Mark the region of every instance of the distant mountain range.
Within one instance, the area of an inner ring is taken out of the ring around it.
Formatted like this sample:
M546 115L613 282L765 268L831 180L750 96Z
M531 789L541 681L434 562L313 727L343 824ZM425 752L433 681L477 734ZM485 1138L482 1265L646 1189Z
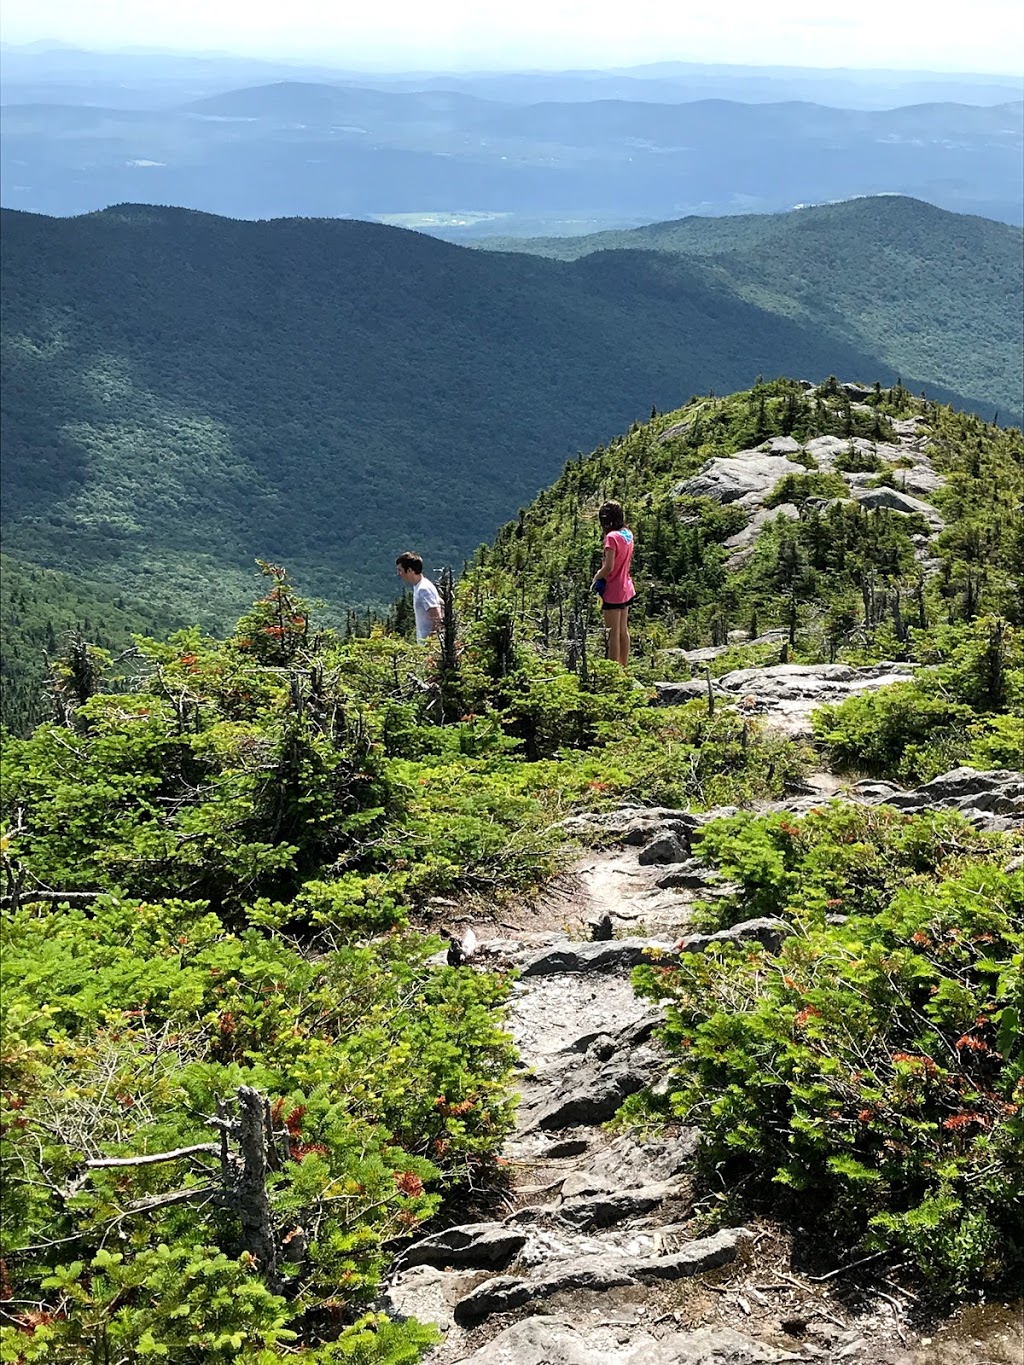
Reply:
M147 605L151 615L221 624L250 600L254 557L286 560L304 587L339 608L394 596L393 555L409 545L422 549L430 566L458 562L558 472L566 458L695 393L736 389L760 373L894 380L979 411L1019 417L1020 231L900 199L879 198L773 218L757 251L750 220L710 221L701 254L656 250L598 251L573 261L469 250L423 235L360 222L291 220L251 223L133 204L71 220L4 211L2 225L4 539L16 561L69 573L79 588ZM697 229L670 224L658 229L666 239Z
M755 103L719 98L659 103L660 80L642 82L642 98L578 98L610 88L606 79L576 79L536 78L564 97L536 103L480 97L481 89L496 94L519 77L458 80L451 89L392 90L348 84L287 80L186 99L174 107L113 107L45 97L46 83L9 85L0 123L0 199L6 206L65 216L124 201L173 204L241 218L292 216L358 217L428 230L460 241L493 234L573 233L647 223L681 215L776 211L866 194L899 193L1015 224L1024 220L1024 102L920 104L876 111L789 100ZM33 100L11 104L12 90Z
M675 104L708 98L758 103L798 100L853 109L887 109L910 104L945 102L991 105L1015 101L1023 94L1021 73L1004 75L883 69L750 66L669 61L607 70L382 72L318 63L247 58L225 53L190 53L154 50L92 51L55 44L1 45L5 103L66 102L130 108L169 107L243 86L279 81L332 82L398 92L440 90L511 103L625 100Z

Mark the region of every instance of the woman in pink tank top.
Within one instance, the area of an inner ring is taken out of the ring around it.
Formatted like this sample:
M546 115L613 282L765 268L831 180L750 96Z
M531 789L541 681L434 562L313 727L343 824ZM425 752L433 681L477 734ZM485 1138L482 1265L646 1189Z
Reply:
M629 572L635 546L633 534L625 525L624 511L621 504L615 501L607 501L599 508L598 519L604 534L602 563L591 587L601 595L604 621L608 634L608 654L611 659L625 668L630 652L630 637L628 629L628 617L629 607L635 597L635 588Z

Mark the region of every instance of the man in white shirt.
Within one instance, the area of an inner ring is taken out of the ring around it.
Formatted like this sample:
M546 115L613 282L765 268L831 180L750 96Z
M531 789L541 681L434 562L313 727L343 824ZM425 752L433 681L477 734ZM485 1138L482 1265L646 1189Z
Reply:
M440 597L434 584L423 576L423 561L421 556L412 552L404 552L396 558L397 571L403 582L412 588L417 640L423 641L439 633L443 619Z

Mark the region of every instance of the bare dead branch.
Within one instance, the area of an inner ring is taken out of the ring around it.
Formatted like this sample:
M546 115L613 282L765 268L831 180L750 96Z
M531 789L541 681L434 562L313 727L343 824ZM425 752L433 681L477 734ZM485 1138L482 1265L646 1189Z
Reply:
M120 1167L129 1167L150 1165L181 1158L199 1153L211 1153L218 1156L220 1149L219 1145L211 1143L201 1143L165 1152L128 1157L91 1159L85 1162L86 1166L92 1169Z

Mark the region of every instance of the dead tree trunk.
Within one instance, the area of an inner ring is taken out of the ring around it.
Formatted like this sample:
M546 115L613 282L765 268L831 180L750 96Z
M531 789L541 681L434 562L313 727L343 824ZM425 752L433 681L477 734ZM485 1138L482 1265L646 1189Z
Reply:
M237 1092L239 1111L236 1128L240 1156L233 1161L235 1191L244 1247L254 1258L268 1286L274 1291L280 1284L277 1268L277 1251L272 1212L267 1191L268 1159L268 1101L259 1091L247 1086L240 1086Z

